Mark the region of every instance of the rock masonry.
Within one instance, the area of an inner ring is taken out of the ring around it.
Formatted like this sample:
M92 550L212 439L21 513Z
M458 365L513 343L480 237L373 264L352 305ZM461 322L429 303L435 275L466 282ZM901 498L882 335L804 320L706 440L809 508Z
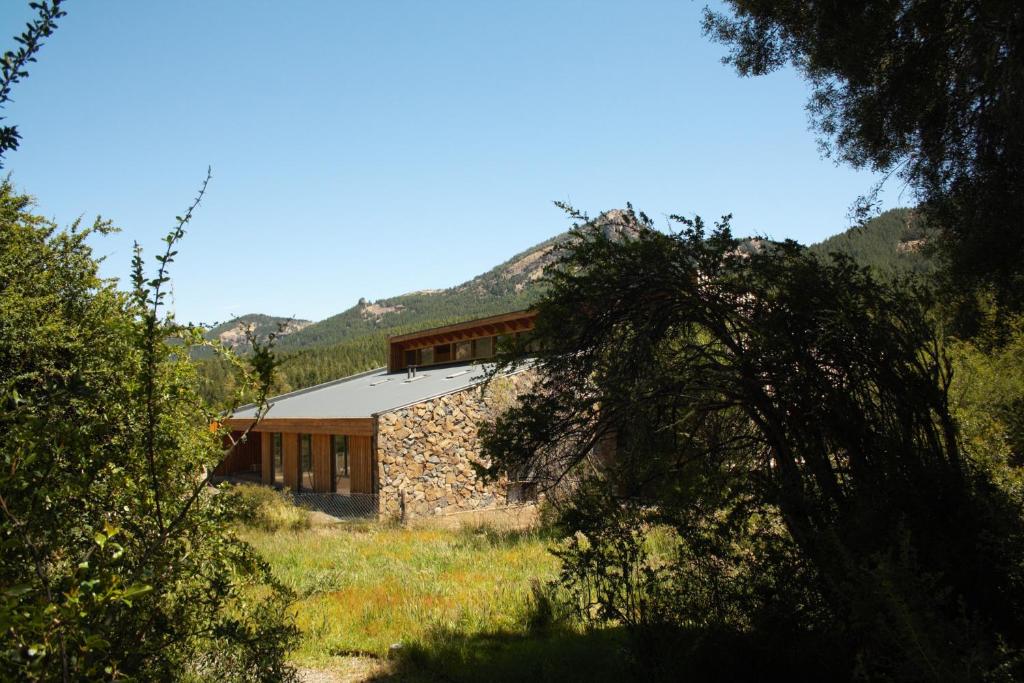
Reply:
M403 497L405 518L444 515L462 511L490 509L505 506L507 498L507 482L504 478L486 484L476 475L473 463L487 464L481 457L478 430L482 422L492 420L510 405L530 381L529 371L517 374L493 379L489 385L472 387L379 415L377 441L380 516L384 518L400 518L403 514Z

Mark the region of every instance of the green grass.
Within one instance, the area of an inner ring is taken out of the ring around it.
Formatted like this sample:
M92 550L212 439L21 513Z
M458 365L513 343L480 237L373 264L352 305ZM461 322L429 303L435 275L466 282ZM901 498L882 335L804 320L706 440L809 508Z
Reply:
M558 561L548 551L551 542L536 533L497 532L484 529L456 531L402 528L368 523L336 525L306 529L270 531L247 527L240 532L270 563L277 577L300 596L294 608L302 639L292 658L305 666L330 666L337 657L365 655L386 658L391 644L402 643L407 652L416 652L424 662L442 643L444 648L461 647L467 663L476 659L464 649L476 641L493 650L495 634L501 634L511 648L523 647L532 581L546 581L557 575Z

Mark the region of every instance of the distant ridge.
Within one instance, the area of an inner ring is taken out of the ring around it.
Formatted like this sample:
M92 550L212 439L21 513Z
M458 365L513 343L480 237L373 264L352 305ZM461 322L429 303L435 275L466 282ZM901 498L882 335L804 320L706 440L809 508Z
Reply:
M447 289L426 289L371 302L363 300L345 311L307 326L281 340L279 347L284 351L335 344L369 333L400 333L414 328L455 323L470 319L530 307L540 294L542 273L559 257L559 246L569 238L569 232L564 232L513 256L490 270L463 283ZM612 210L602 214L592 221L593 226L607 231L626 232L633 229L626 211Z

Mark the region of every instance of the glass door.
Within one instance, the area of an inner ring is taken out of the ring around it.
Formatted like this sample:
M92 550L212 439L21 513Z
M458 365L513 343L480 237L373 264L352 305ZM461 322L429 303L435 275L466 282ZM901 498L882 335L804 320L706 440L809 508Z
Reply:
M299 463L300 467L299 478L299 489L305 491L310 491L314 490L314 483L312 449L312 436L309 434L301 434L299 437Z
M346 435L332 435L331 440L332 462L335 484L334 488L335 492L347 494L351 493L349 465L348 440Z
M273 433L271 436L272 464L271 462L272 472L272 480L275 486L284 486L284 480L283 455L282 433Z

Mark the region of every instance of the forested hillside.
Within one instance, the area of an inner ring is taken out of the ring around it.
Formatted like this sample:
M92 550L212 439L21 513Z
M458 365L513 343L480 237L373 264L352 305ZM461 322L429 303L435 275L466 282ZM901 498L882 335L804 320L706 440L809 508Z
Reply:
M924 274L933 272L936 264L928 255L927 233L919 216L911 209L899 208L887 211L860 227L854 227L811 246L809 250L820 255L836 252L846 254L862 265L868 266L881 275L917 273Z
M278 347L283 351L336 345L353 339L382 332L395 334L399 328L406 330L458 322L462 320L528 307L535 298L537 284L545 267L554 261L556 245L567 237L564 233L531 248L465 283L448 289L419 291L372 302L362 300L356 305L334 316L313 324L281 341Z

